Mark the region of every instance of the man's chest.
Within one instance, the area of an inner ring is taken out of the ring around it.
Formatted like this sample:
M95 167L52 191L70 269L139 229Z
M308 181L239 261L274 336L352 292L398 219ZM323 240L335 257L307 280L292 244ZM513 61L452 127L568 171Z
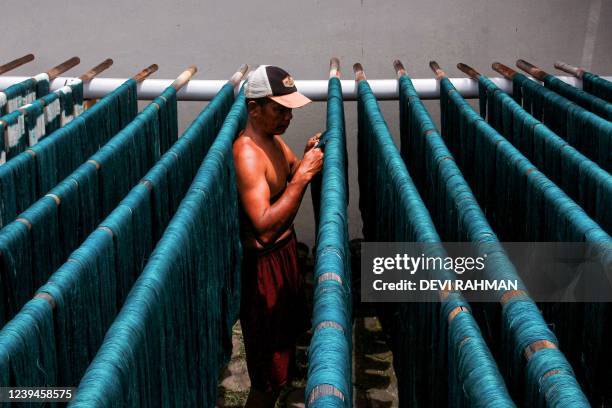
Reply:
M273 198L284 191L286 184L290 174L290 167L284 153L279 149L270 149L270 151L265 153L266 167L266 177L270 190L270 196Z

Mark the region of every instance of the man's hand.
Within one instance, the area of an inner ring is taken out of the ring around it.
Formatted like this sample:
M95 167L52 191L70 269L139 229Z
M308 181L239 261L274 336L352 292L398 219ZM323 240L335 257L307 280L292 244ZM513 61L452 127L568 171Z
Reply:
M313 177L321 171L323 164L323 158L324 154L322 150L317 148L310 148L304 155L294 175L293 180L304 183L309 183Z
M315 135L308 139L307 143L305 147L304 152L305 153L312 149L320 139L321 133L316 133Z

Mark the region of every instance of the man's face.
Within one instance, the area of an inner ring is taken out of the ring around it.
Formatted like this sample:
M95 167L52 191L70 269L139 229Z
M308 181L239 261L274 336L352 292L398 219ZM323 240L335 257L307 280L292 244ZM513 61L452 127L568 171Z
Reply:
M249 108L249 114L252 120L256 121L259 127L268 134L283 134L287 129L292 118L292 109L279 104L273 100L269 100L262 105L256 104L254 101L249 103L256 105Z

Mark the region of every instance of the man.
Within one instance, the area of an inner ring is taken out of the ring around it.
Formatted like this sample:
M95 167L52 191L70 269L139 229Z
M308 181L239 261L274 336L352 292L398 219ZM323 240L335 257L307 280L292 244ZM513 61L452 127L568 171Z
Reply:
M244 250L241 309L241 320L251 387L246 407L273 407L280 391L291 379L296 339L309 327L302 278L297 262L296 238L292 223L297 213L307 186L322 167L323 152L316 146L320 133L308 139L302 160L298 159L280 136L286 131L292 118L292 109L306 105L310 100L298 92L290 75L279 67L261 66L250 74L245 90L248 114L246 128L234 143L233 148L238 190L242 208L241 231Z

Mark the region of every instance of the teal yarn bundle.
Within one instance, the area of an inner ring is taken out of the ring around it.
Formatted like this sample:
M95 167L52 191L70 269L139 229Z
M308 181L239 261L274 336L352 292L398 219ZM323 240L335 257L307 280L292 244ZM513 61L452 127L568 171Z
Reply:
M522 105L524 109L536 119L542 122L556 134L561 137L608 172L612 171L612 123L605 119L579 106L573 102L533 81L524 75L517 73L512 77L513 87L513 98Z
M609 81L599 76L589 72L583 72L582 78L583 90L608 102L608 103L612 103L612 82Z
M37 189L40 194L45 194L59 182L97 151L134 119L137 113L136 88L137 82L130 79L95 104L89 109L72 121L44 139L30 149L35 155L37 167Z
M121 406L213 406L216 399L216 388L220 368L227 362L231 351L231 329L238 316L240 300L240 270L241 246L239 237L238 202L233 163L232 142L246 121L244 95L240 92L220 131L205 157L186 195L162 236L144 269L133 286L119 314L110 328L95 358L80 383L76 398L70 406L87 407L94 405Z
M606 232L612 233L612 175L601 168L529 114L511 97L502 91L488 78L482 75L478 78L480 93L480 113L483 118L527 157L534 165L540 169L556 184L560 187L578 204L582 207L591 218L601 225Z
M194 162L200 162L217 134L234 98L232 85L227 84L198 116L190 126L111 213L37 292L50 295L55 304L54 312L29 323L31 328L16 330L18 337L11 341L11 347L0 348L0 353L8 356L8 361L0 361L0 372L14 372L17 379L38 375L43 371L48 377L46 385L77 385L85 370L95 355L108 329L166 226L189 186L180 180L191 180L199 167ZM5 328L24 318L29 304L47 301L35 299L27 304ZM28 350L28 344L46 344L53 337L52 349ZM3 380L2 385L28 385L22 382ZM18 366L14 364L15 356L26 355ZM3 330L0 334L0 345L7 335ZM51 326L51 332L42 330Z
M599 259L604 266L610 264L610 249L611 237L558 187L536 168L510 143L485 122L458 93L447 78L440 81L443 137L483 209L492 228L503 241L577 242L604 243L603 249L599 254ZM545 320L554 324L556 337L576 372L581 384L595 400L606 389L592 390L598 376L604 376L610 369L599 364L596 359L604 359L611 353L604 347L585 347L596 344L590 339L599 326L608 327L610 314L608 304L599 304L601 320L593 321L581 304L542 304ZM585 366L599 366L602 371L595 377L586 375Z
M440 82L441 90L442 136L483 208L492 227L504 241L522 241L526 239L537 241L597 242L609 242L610 236L561 190L542 173L509 142L482 119L458 93L448 79L444 78Z
M53 323L53 310L49 303L42 299L33 299L25 305L21 313L14 319L2 328L0 339L0 384L5 387L12 383L33 387L50 386L57 383L57 364L55 348L55 341ZM32 356L37 356L39 364L32 364Z
M588 402L584 396L573 392L578 386L571 367L562 359L550 349L544 349L535 354L529 364L532 368L531 373L526 380L534 389L538 389L541 394L546 396L548 400L548 406L555 407L565 406L572 407L590 406ZM554 375L547 375L550 365L555 366Z
M230 358L232 330L239 313L241 254L238 201L231 145L247 119L244 96L228 82L179 138L175 89L169 88L137 115L135 82L128 81L117 95L81 114L82 82L63 94L52 93L22 108L33 115L14 112L1 116L12 127L21 119L24 127L5 165L0 166L0 219L0 259L0 382L0 386L79 386L74 406L214 406L220 370ZM372 242L428 242L432 256L447 256L441 242L470 241L475 252L489 256L486 279L517 279L517 271L499 241L573 241L604 245L599 259L609 267L612 260L610 174L583 152L596 146L572 144L529 113L556 127L563 123L599 132L608 125L571 101L566 111L538 96L521 106L485 77L479 79L480 115L462 98L447 79L440 80L442 133L437 130L407 75L399 78L400 148L396 146L367 81L358 82L358 171L364 239ZM518 406L565 408L603 406L612 402L610 352L607 341L612 335L612 307L608 304L536 304L527 293L492 292L498 303L470 305L459 293L442 294L429 302L376 304L393 355L401 406L511 407ZM329 79L323 172L311 188L316 224L313 322L305 396L308 407L348 407L352 405L352 307L350 251L348 245L348 162L341 83L335 78ZM431 279L453 279L455 271L444 269L428 272ZM63 108L50 120L50 103ZM531 85L523 84L518 91L532 92ZM39 135L43 118L45 135ZM589 129L586 119L598 125Z
M81 80L71 85L68 85L54 92L49 93L30 103L23 105L19 109L0 117L0 134L4 135L4 128L6 128L9 143L0 150L5 152L6 161L23 152L29 147L33 146L45 137L67 123L82 112L83 98L83 85ZM2 142L4 146L4 137Z
M26 151L16 156L0 167L0 228L6 225L18 215L70 174L132 120L137 113L136 82L130 79L123 84L67 125L58 129Z
M134 120L112 138L95 154L46 195L33 204L14 221L0 231L0 274L11 290L6 294L8 306L0 321L7 322L33 294L35 289L44 283L52 273L87 236L103 218L109 213L161 156L160 146L163 140L166 145L171 138L176 139L176 91L171 86L143 110ZM22 227L19 223L27 225L28 235L21 234Z
M61 121L61 111L62 109L60 101L60 96L56 91L45 96L39 100L32 103L34 104L42 103L44 106L44 121L45 127L44 132L38 139L42 139L57 130L63 125Z
M465 301L456 292L438 303L409 303L387 304L380 308L383 326L389 333L389 344L394 356L394 367L397 375L400 406L439 406L451 403L459 406L485 404L497 407L514 407L503 380ZM369 241L439 243L440 239L427 210L395 146L372 91L366 81L359 81L358 86L358 172L360 191L360 207L364 224L364 238ZM433 276L443 279L452 279L454 272L445 269L431 272ZM445 256L443 248L432 249L434 255ZM477 382L477 378L484 378L486 388ZM459 336L469 332L469 341ZM461 314L461 320L454 321Z
M463 176L418 95L409 77L405 75L399 78L400 100L399 105L400 111L401 151L405 162L430 211L433 220L443 240L447 242L469 241L474 242L475 253L479 256L487 254L488 258L484 276L491 280L498 279L520 280L513 265L507 256ZM487 326L502 326L504 339L509 343L502 345L503 362L500 366L515 400L524 402L526 406L546 406L546 396L540 395L537 387L524 390L521 376L527 369L524 357L516 352L527 345L526 341L546 340L556 345L557 339L548 327L537 307L528 297L523 296L511 299L506 303L506 310L513 309L514 304L520 302L524 325L517 325L507 312L503 314L503 323L486 321ZM572 406L573 400L561 400L559 406ZM496 344L500 339L496 332L489 344ZM500 291L494 296L500 302L505 293ZM556 348L552 353L564 359L563 354ZM573 393L583 395L579 387L575 387ZM525 291L525 286L521 283L519 288ZM556 368L549 365L550 371ZM555 382L554 374L550 381Z
M0 126L1 135L4 140L5 150L5 160L9 160L21 152L23 152L28 145L27 128L32 123L25 123L24 116L18 109L1 117L0 120L3 122Z
M38 99L50 93L50 85L48 76L42 75L27 79L19 83L11 85L2 91L4 98L0 98L4 103L0 104L0 116L8 114L16 110L22 106L33 102Z
M317 225L316 256L314 271L315 288L314 292L313 333L309 350L308 380L305 391L305 399L309 407L337 406L342 407L352 407L352 313L350 252L348 246L348 183L346 175L347 160L343 102L341 85L339 78L331 78L328 83L327 126L325 137L325 151L320 190L316 193L311 189L314 204L319 208Z
M72 81L67 85L56 91L58 95L60 103L60 120L62 126L68 123L83 112L83 104L84 100L83 89L83 81L78 79Z
M591 112L607 120L612 120L612 104L607 101L589 93L584 90L579 89L549 74L543 77L544 86L554 92L564 97Z

